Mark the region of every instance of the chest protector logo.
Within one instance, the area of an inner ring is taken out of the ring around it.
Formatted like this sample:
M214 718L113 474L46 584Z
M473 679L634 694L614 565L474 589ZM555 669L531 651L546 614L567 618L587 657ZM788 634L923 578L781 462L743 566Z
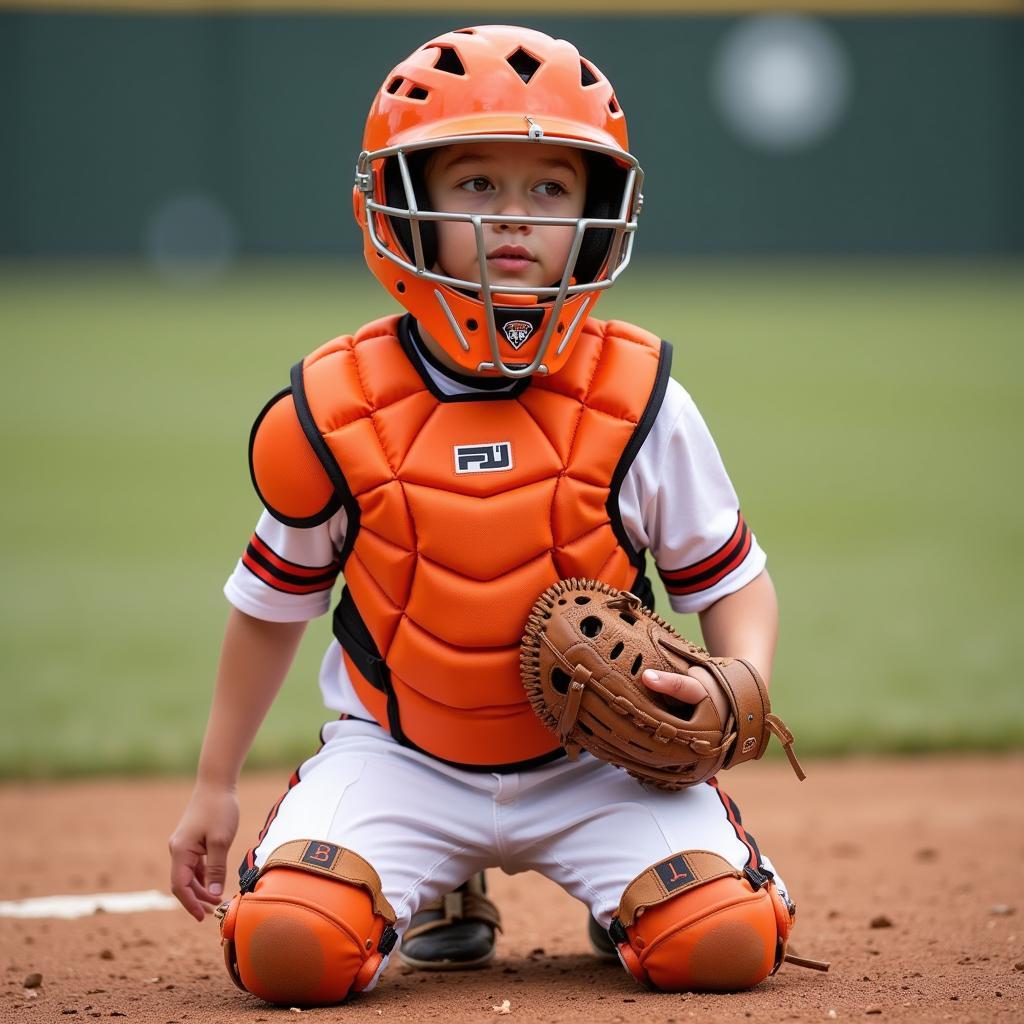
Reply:
M529 338L534 329L532 324L525 320L513 320L506 323L503 328L503 333L510 344L517 352Z
M453 449L454 453L455 471L459 474L510 470L512 466L511 443L506 441L492 443L471 445L455 445Z

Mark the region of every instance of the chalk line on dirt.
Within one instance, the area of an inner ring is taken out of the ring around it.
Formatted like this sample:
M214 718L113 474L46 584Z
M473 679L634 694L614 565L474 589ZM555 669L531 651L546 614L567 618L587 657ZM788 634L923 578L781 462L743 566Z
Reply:
M70 919L89 916L98 912L117 913L130 913L160 910L170 910L180 906L174 898L156 889L136 892L91 894L85 895L56 895L12 901L0 901L0 917L27 918L59 918Z

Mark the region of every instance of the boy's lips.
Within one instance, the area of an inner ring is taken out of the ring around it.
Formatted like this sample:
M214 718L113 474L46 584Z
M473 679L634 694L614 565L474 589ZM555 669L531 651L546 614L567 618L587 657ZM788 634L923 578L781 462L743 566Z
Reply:
M530 251L523 246L511 245L502 245L491 251L487 256L488 261L505 270L513 270L522 269L537 261Z

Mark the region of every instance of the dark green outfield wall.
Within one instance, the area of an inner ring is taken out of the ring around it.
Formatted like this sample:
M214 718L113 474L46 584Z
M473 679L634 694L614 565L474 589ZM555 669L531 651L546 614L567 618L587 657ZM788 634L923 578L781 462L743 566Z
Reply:
M0 254L136 253L151 212L171 194L200 191L216 196L234 218L243 250L258 253L339 253L356 251L349 196L362 119L377 85L397 59L440 30L511 15L493 11L481 16L343 16L151 17L2 14L0 18ZM651 252L1006 253L1024 250L1024 20L957 18L851 18L827 20L852 61L853 104L835 134L799 155L770 155L741 145L724 127L710 100L709 69L717 44L733 22L724 18L530 18L536 28L568 37L612 77L630 121L633 147L649 176L639 249Z

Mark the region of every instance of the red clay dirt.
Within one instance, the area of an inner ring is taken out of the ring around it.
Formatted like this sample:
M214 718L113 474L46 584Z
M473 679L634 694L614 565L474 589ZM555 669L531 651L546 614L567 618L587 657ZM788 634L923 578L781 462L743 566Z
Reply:
M587 954L584 908L541 877L489 872L490 887L506 918L494 965L472 973L429 974L409 971L394 960L376 990L340 1007L295 1012L269 1006L235 989L224 973L214 921L198 925L182 911L96 915L76 920L22 920L0 917L0 1022L123 1020L127 1024L284 1024L288 1021L460 1021L631 1022L846 1020L987 1022L1024 1019L1024 754L1001 757L859 760L811 763L808 782L798 785L785 764L767 763L732 772L722 781L743 809L745 824L781 869L799 908L794 944L803 955L833 961L828 975L788 966L752 992L731 995L661 994L642 990L616 965L596 962ZM0 820L5 821L0 901L58 894L166 889L166 841L190 791L188 780L141 780L0 786ZM251 775L242 785L243 821L231 862L236 862L285 784L285 776ZM23 987L32 973L43 975L38 988Z

